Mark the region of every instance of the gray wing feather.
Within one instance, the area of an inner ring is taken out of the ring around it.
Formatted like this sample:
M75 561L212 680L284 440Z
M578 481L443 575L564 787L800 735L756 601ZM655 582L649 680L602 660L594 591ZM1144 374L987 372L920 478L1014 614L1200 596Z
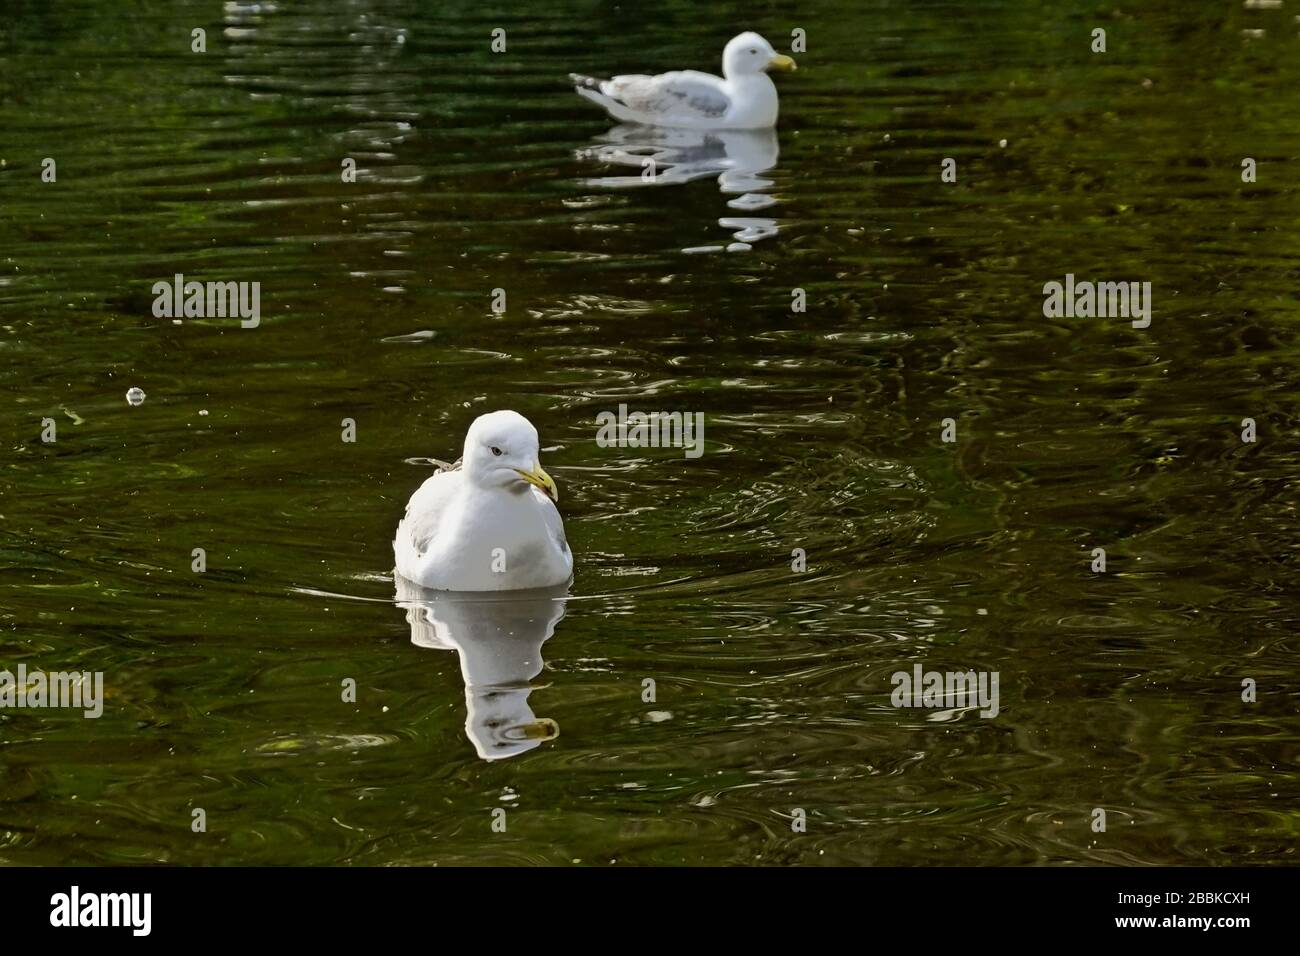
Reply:
M453 475L456 479L463 463L459 458L454 464L432 459L438 467L436 472L418 488L408 503L403 521L399 527L399 535L405 531L418 556L426 552L439 527L442 510L454 484Z
M605 84L605 93L618 99L631 109L657 116L688 115L712 119L721 118L731 106L731 101L713 78L684 71L679 71L653 76L634 75L617 77Z

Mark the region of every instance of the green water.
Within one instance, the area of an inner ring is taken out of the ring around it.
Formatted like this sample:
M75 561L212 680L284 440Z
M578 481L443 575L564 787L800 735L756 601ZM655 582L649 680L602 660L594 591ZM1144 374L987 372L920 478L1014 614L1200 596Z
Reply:
M0 861L8 863L349 864L1290 864L1297 853L1297 541L1300 199L1295 183L1300 32L1294 11L1215 2L832 2L803 4L361 2L8 2L0 29L0 668L103 671L104 715L14 708L0 712ZM390 540L407 498L482 411L515 408L537 425L578 565L570 598L410 608L395 605ZM778 77L783 111L775 143L633 138L620 163L615 125L570 91L566 73L715 68L723 41L749 27L788 52L793 28L807 31L799 72ZM154 318L152 284L174 276L261 283L261 321ZM1116 318L1044 318L1042 286L1066 276L1152 283L1151 327ZM923 668L999 672L1001 711L895 709L890 675ZM706 452L599 447L595 416L618 407L704 413ZM759 158L726 193L715 176L633 187L644 154L677 163L739 154ZM478 755L531 715L545 731L495 761ZM764 219L748 251L683 253L734 241L727 218ZM940 182L942 159L957 159L957 183ZM1242 183L1242 158L1258 161L1258 182ZM190 52L193 28L207 30L207 53ZM1108 31L1104 55L1089 50L1094 27Z

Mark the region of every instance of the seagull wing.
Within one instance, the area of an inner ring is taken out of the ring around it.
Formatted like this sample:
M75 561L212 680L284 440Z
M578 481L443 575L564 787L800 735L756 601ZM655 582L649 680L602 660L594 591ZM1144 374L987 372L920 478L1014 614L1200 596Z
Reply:
M439 529L447 504L464 479L463 472L453 466L431 476L417 489L408 502L405 515L399 524L393 544L397 573L413 580L418 576L419 563L429 548Z
M618 118L668 125L678 122L692 124L717 122L723 118L731 107L732 101L721 78L697 71L676 71L657 75L624 75L600 82L595 86L603 96L595 97L590 83L581 83L577 91L600 103Z

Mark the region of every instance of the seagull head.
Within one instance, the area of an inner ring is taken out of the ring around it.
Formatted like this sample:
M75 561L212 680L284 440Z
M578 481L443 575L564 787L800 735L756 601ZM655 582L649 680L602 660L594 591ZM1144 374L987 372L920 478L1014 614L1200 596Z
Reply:
M723 55L723 76L730 79L745 75L755 75L771 69L792 70L796 68L795 61L788 56L778 54L767 40L755 32L746 32L736 36L726 45Z
M471 424L465 438L462 466L468 479L477 486L487 488L503 488L523 492L529 484L539 489L554 502L558 502L558 491L552 478L542 469L539 459L539 442L537 430L526 418L514 411L503 410L482 415Z

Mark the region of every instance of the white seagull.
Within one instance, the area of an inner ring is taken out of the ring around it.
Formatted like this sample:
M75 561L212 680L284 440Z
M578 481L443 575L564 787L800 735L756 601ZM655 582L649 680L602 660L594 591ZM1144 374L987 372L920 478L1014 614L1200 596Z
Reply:
M795 70L795 60L777 53L766 39L754 32L745 32L733 38L723 51L723 78L689 69L656 75L622 75L606 80L570 73L579 94L603 107L616 119L649 125L717 129L758 129L774 127L778 116L778 90L766 72L769 68Z
M571 580L573 561L556 504L559 495L554 482L539 464L539 442L536 428L515 411L497 411L478 417L467 431L461 460L453 465L444 465L412 495L393 542L397 575L426 588L453 591L496 591L551 587Z

